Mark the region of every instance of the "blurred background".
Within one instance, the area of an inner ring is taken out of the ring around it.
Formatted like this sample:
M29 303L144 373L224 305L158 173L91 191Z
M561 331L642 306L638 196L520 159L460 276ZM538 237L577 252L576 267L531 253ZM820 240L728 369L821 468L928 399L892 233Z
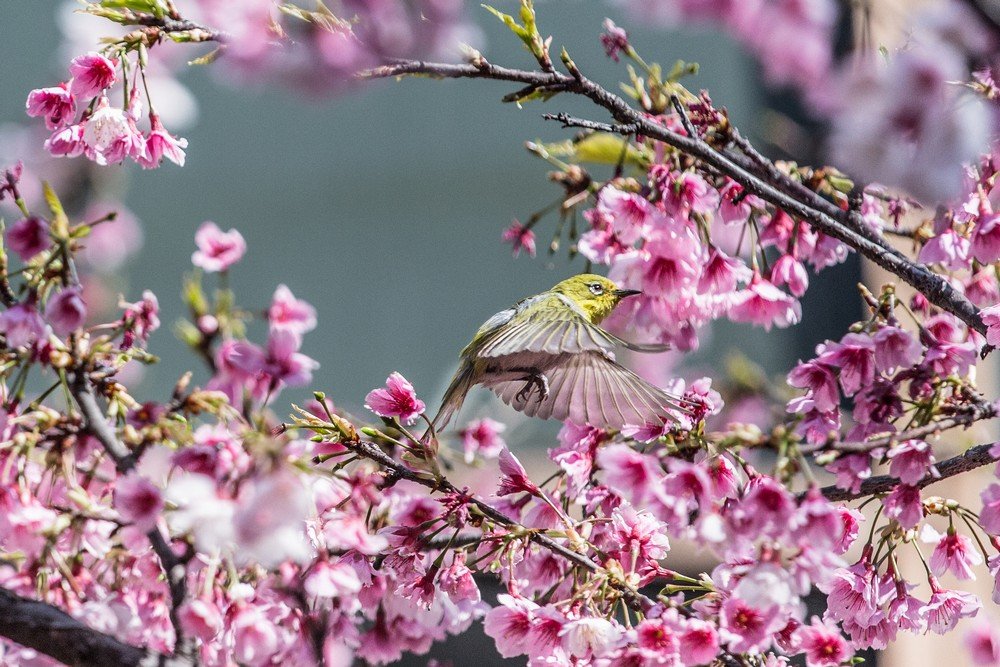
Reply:
M186 165L145 172L133 165L105 167L99 173L141 222L144 244L120 270L114 286L133 302L145 288L158 294L164 325L149 345L163 362L146 370L141 392L160 399L182 371L197 366L170 329L183 312L180 294L182 276L189 271L194 231L204 220L214 220L222 229L238 228L250 250L230 278L240 303L250 309L265 309L280 282L317 307L320 327L306 337L303 351L321 362L314 382L347 409L359 409L366 393L395 369L411 380L429 405L436 402L455 367L458 352L483 320L510 304L583 269L583 258L570 262L564 250L552 257L545 252L556 222L549 218L537 226L539 256L514 258L499 236L515 217L522 219L559 197L560 189L546 180L548 165L523 149L524 140L563 140L572 134L540 118L542 112L562 110L593 116L590 106L568 98L518 107L498 103L509 88L494 82L406 80L363 83L352 92L328 99L304 96L274 86L228 85L222 68L192 66L180 75L191 94L176 89L156 102L192 120L183 128L167 125L190 141ZM700 63L700 74L687 82L692 89L707 88L742 130L761 143L776 108L795 113L783 99L765 96L757 65L722 34L703 30L667 31L632 24L612 2L539 2L540 21L589 76L613 88L626 75L624 66L606 58L597 39L605 16L626 27L643 57L669 65L678 59ZM94 47L104 21L72 13L73 2L5 2L0 57L4 95L0 100L0 161L13 162L22 148L38 149L40 134L25 135L20 126L41 129L23 114L27 91L62 80L70 55L55 46L69 40L78 52ZM819 281L844 281L844 302L831 301L821 287L822 302L804 300L804 327L766 333L748 326L721 327L682 363L694 373L738 349L766 367L779 370L856 319L853 263L823 272ZM530 66L530 57L496 19L471 2L469 11L480 32L470 38L492 62ZM288 390L281 400L297 400L305 391ZM497 7L516 12L516 2L504 0Z

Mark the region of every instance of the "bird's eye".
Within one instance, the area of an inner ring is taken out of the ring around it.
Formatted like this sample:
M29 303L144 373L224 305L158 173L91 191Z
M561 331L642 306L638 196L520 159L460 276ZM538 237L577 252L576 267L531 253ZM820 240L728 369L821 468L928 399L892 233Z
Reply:
M601 296L604 292L604 287L599 283L594 282L588 285L589 289L594 296Z

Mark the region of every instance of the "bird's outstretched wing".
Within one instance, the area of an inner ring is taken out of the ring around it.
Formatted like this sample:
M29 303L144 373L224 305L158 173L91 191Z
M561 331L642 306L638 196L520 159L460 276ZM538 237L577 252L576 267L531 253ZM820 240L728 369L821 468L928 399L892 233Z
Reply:
M525 392L526 381L522 379L491 381L487 379L483 384L497 394L505 403L530 416L619 429L627 425L636 426L655 425L677 421L671 409L679 409L678 399L652 385L631 371L616 363L604 353L591 351L558 355L554 364L543 371L548 383L548 394L543 400L541 391L536 388Z
M510 315L501 325L487 331L481 328L482 339L476 350L476 356L483 358L500 357L518 353L529 352L548 354L577 353L591 351L610 353L616 348L621 347L642 352L663 352L670 346L652 344L648 345L630 343L604 330L591 322L568 299L552 293L536 297L537 301L504 313ZM556 302L546 304L549 299Z

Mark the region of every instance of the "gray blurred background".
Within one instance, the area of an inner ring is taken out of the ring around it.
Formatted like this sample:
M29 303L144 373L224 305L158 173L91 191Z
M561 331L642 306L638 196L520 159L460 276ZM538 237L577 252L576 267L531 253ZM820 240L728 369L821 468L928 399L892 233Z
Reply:
M134 300L145 287L159 295L164 324L149 346L164 362L148 372L141 392L159 398L183 370L198 365L171 333L171 325L182 313L179 284L190 266L194 230L207 218L242 231L250 250L231 278L242 306L265 308L276 285L283 282L318 309L320 327L306 337L304 351L322 363L313 382L346 408L359 408L366 393L395 369L405 374L429 404L437 402L461 348L482 320L520 298L542 290L583 268L583 261L545 253L555 220L538 225L539 257L514 259L499 235L515 216L522 219L559 196L559 189L546 181L547 165L524 151L525 139L560 140L571 134L539 118L542 112L563 110L601 119L597 109L568 97L518 108L498 101L510 88L493 82L412 80L366 83L350 94L327 100L307 99L285 90L230 88L204 66L181 73L199 102L199 119L182 133L190 142L187 165L145 172L131 165L106 169L126 172L126 202L142 221L146 242L140 254L126 267L127 297ZM673 32L632 25L611 2L538 2L539 20L589 76L614 88L626 70L605 57L597 39L606 15L627 28L642 56L668 65L678 58L701 63L701 74L688 87L707 88L744 131L759 138L764 100L756 65L720 34L700 31ZM65 76L66 59L54 48L62 39L52 19L61 2L4 2L0 46L0 123L28 123L23 102L30 88L55 84ZM856 315L848 287L844 304L804 302L804 318L813 329L765 333L748 327L720 327L685 364L697 368L737 347L774 369L807 353L821 336L838 335ZM483 54L496 63L532 66L529 57L495 19L471 2L469 10L481 26ZM826 279L851 281L855 267L828 270ZM299 399L306 390L289 390L279 401ZM515 12L516 3L505 0L497 6Z

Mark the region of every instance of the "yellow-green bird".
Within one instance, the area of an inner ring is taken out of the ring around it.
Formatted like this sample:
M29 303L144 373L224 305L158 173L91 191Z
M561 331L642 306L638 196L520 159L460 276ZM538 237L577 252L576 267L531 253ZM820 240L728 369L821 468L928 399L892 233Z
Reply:
M615 361L613 350L618 347L644 352L662 352L668 346L633 344L609 333L598 326L624 298L641 293L637 290L621 289L611 280L595 274L581 274L562 281L547 291L527 298L488 319L461 353L461 363L443 398L442 405L432 423L437 431L441 431L460 408L469 390L477 384L487 387L513 408L531 416L618 429L627 426L660 425L677 419L671 412L681 410L679 400L641 378Z

